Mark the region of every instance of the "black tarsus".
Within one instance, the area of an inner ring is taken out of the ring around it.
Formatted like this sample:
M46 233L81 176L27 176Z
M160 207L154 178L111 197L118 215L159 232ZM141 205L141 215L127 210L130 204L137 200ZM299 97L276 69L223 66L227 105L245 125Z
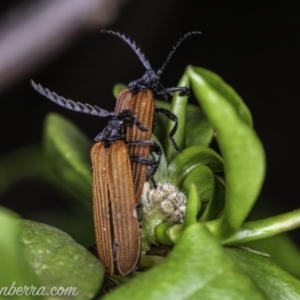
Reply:
M174 92L179 92L179 95L182 96L190 96L190 94L191 94L189 89L186 87L173 87L169 88L166 88L166 91L170 94L172 94Z
M177 152L180 152L180 150L173 137L177 130L178 126L178 120L177 116L170 111L162 108L157 108L154 110L158 113L162 113L163 114L175 123L174 127L172 129L169 134L169 137L171 141L173 146Z
M98 297L94 297L93 299L99 299L99 296L102 296L103 293L105 295L111 292L119 286L108 274L105 274L105 277L102 284L101 289L101 293L98 294Z

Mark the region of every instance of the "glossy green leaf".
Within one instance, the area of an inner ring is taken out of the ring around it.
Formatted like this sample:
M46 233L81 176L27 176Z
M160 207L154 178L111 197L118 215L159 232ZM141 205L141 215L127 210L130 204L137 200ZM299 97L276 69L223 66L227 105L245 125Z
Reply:
M206 207L206 209L200 219L200 221L207 221L216 219L220 214L224 206L225 202L225 187L223 183L215 177L215 183L214 188L213 197Z
M22 249L27 259L37 275L42 285L50 289L53 287L74 287L76 295L72 296L72 299L91 299L99 290L103 279L105 271L103 266L98 259L94 256L86 249L77 243L68 235L60 230L48 225L31 221L20 220Z
M209 93L210 97L214 98L215 97L221 97L225 98L228 102L234 109L240 118L247 124L252 127L252 117L250 111L241 98L232 87L225 82L220 76L207 69L195 67L188 67L188 74L194 76L192 73L196 73L198 78L197 84L199 89L203 90L201 96L207 97L205 95Z
M73 124L63 117L57 114L49 114L45 120L44 129L44 148L55 173L60 181L71 188L79 196L83 199L86 204L90 206L92 199L92 172L90 155L90 151L92 144L88 138Z
M4 208L0 207L0 267L0 288L1 294L0 298L2 299L6 296L10 299L44 299L43 297L30 294L26 298L24 294L25 293L17 295L15 290L19 288L23 290L25 286L34 286L37 290L40 286L38 279L34 272L26 260L23 252L21 248L20 237L20 230L17 217L14 213Z
M198 110L198 113L195 112L194 116L188 117L186 124L186 147L197 145L209 146L212 140L213 136L213 129L212 127L206 118L205 118L200 110Z
M204 165L199 165L192 169L189 173L185 178L182 184L182 190L186 193L188 193L191 185L195 185L196 191L197 189L198 196L202 204L206 204L210 202L212 199L214 194L215 184L215 179L214 175L212 171L208 166Z
M218 144L220 148L224 162L224 167L226 182L226 201L224 211L221 217L217 220L211 223L210 229L220 236L224 236L229 235L240 227L249 213L255 202L261 189L265 174L265 162L264 151L260 141L255 132L249 125L249 119L246 113L243 105L238 105L228 98L228 91L223 91L223 94L213 86L207 84L206 79L203 75L202 69L190 67L187 71L190 77L192 89L205 114L216 131Z
M272 237L244 244L244 246L252 248L259 251L268 253L270 255L270 259L279 266L289 273L294 276L300 281L300 249L292 239L286 234L281 234Z
M235 262L248 274L262 291L267 295L269 299L276 300L289 300L300 299L300 281L295 278L286 272L276 265L267 257L254 252L248 251L244 249L240 249L228 248L226 251Z
M188 193L186 208L184 220L184 226L187 227L197 222L197 216L200 210L201 206L201 201L196 187L195 184L191 183L190 186Z
M178 128L174 136L174 139L179 148L180 149L184 149L185 145L185 133L186 115L186 111L188 100L188 96L180 96L178 92L175 92L171 104L170 111L177 116L178 120ZM165 153L168 163L178 154L173 145L167 134L165 138L163 145L164 145ZM185 73L180 80L177 86L184 86L189 88L189 78ZM166 130L168 134L174 126L174 122L168 119Z
M202 146L194 146L187 148L177 155L169 165L168 169L168 173L170 181L177 186L181 186L184 179L194 168L200 165L204 165L208 166L211 170L215 172L223 170L223 160L220 155L213 150L209 148Z
M186 136L185 147L189 147L195 145L209 146L212 140L213 136L213 129L202 110L200 107L192 104L188 104L186 112Z
M190 226L185 230L178 243L166 259L159 265L141 276L133 279L132 281L106 296L106 300L112 300L116 299L129 300L141 299L146 300L155 300L159 299L170 300L192 300L196 299L211 300L220 300L224 299L231 300L260 300L267 299L255 285L250 278L245 275L225 253L223 249L203 225L198 223Z
M236 245L241 244L252 241L266 238L300 227L300 209L289 212L260 220L254 221L250 221L243 224L242 227L226 239L222 240L224 244Z

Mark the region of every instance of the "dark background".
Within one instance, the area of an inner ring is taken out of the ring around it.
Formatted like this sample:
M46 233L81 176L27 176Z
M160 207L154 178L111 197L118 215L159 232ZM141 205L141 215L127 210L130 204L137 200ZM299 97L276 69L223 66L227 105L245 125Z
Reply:
M300 50L299 39L300 35L299 10L295 7L281 6L274 4L264 4L231 8L219 2L213 2L202 4L198 1L176 0L137 0L129 2L123 6L117 19L109 28L124 33L134 39L146 54L154 69L160 68L172 46L180 36L189 31L199 30L203 35L191 37L183 43L171 60L162 77L162 81L165 86L172 86L176 85L186 66L190 64L207 68L217 73L237 91L249 107L253 115L255 128L265 148L267 159L267 169L266 180L262 190L262 199L268 199L270 207L280 206L282 212L299 208L297 192L299 160L299 118L298 120ZM112 95L112 88L115 83L127 83L140 77L145 70L135 55L124 42L113 36L101 34L100 28L89 32L54 57L46 64L20 80L1 94L0 105L1 154L7 153L22 146L41 141L43 119L48 112L56 111L71 119L92 139L100 132L106 121L83 114L78 114L61 109L35 93L29 86L30 77L58 93L74 100L98 105L109 110L113 110L115 100ZM17 186L1 197L0 204L13 208L24 216L30 216L30 211L42 202L46 205L54 196L45 186L41 187L30 181ZM1 1L3 13L18 1Z

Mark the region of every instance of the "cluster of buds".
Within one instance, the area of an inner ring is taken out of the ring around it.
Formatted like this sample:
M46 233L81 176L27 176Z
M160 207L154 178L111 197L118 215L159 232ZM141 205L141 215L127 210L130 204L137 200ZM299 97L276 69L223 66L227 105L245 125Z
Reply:
M174 223L182 223L184 219L186 204L186 195L179 190L176 186L169 183L158 183L156 189L151 189L149 183L145 183L144 188L140 202L143 215L152 214L153 210L158 210L166 217L161 221L166 221Z
M175 223L183 223L185 215L186 203L186 196L175 186L170 183L166 182L164 183L158 183L156 189L151 188L150 183L145 183L139 206L139 211L142 219L140 223L141 229L141 252L144 253L148 251L152 245L159 244L155 234L155 227L164 222Z

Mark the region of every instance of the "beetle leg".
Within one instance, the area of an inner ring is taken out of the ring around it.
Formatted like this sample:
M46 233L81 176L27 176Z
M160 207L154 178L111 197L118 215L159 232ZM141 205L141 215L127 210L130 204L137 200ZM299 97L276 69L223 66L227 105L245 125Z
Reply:
M154 110L158 113L162 113L163 114L175 123L174 127L172 129L169 134L169 137L171 141L173 146L177 152L180 152L179 148L175 141L173 137L177 130L178 126L178 120L177 116L170 111L162 108L157 108Z

